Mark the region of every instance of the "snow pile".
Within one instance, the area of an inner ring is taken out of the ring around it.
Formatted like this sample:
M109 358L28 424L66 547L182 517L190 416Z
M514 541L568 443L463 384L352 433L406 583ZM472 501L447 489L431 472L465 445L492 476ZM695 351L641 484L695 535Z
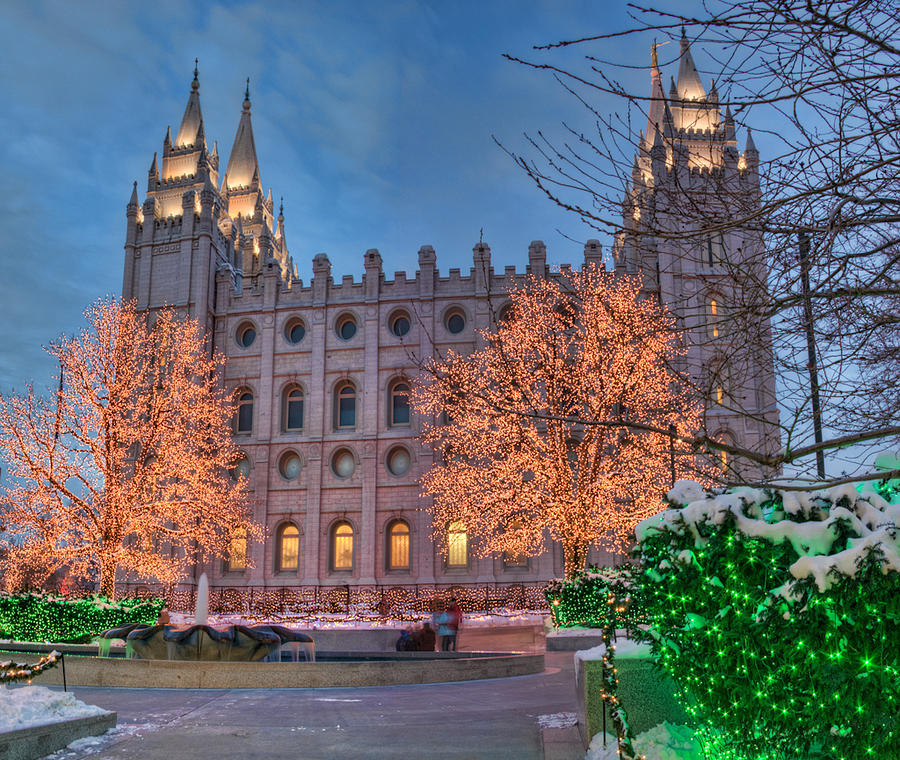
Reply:
M704 492L699 484L680 480L668 495L669 502L683 507L667 510L641 522L635 530L639 544L655 533L669 532L679 536L692 538L695 548L705 546L702 526L721 526L729 515L733 517L738 531L745 536L759 538L776 545L789 543L798 558L788 569L795 580L813 577L820 592L828 590L838 576L854 577L863 559L873 550L879 558L882 573L900 572L900 504L890 503L880 495L870 483L843 485L811 492L799 492L738 488L719 494ZM796 598L790 581L775 592L787 599ZM696 561L688 550L677 558L681 562ZM838 541L840 535L849 536L844 540Z
M537 716L540 729L555 728L564 728L576 726L578 721L576 713L570 713L565 712Z
M0 731L16 730L32 726L78 718L106 714L108 711L96 706L86 704L75 698L72 693L53 691L46 687L36 686L25 686L17 688L8 688L0 690Z
M650 644L636 642L629 639L624 639L619 641L615 642L615 647L614 656L618 659L634 659L647 658L653 656ZM606 653L606 648L603 644L587 649L579 650L574 653L574 658L576 665L580 661L602 660Z
M708 760L708 756L704 751L701 741L695 737L694 730L689 727L663 723L637 736L633 742L636 752L644 755L647 760ZM604 735L598 732L592 740L584 760L618 760L616 736L606 735L604 748Z

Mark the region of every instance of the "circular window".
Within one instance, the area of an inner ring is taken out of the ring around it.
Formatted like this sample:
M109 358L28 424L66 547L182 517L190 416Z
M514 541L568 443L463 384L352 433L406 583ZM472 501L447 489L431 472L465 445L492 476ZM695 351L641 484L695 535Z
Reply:
M408 315L404 312L399 312L391 317L390 324L391 331L395 336L400 337L404 336L409 332L411 325Z
M460 311L452 311L447 316L445 320L446 329L452 334L458 334L462 332L465 327L465 319L463 315Z
M396 447L389 452L387 460L387 466L390 473L396 476L402 476L408 473L411 467L411 461L409 452L404 447Z
M298 478L300 474L302 465L299 455L292 451L284 453L279 462L279 472L281 476L287 480L294 480Z
M293 319L286 324L284 333L287 341L292 344L297 344L301 342L305 336L305 332L306 332L304 323L298 319Z
M349 315L344 315L338 321L336 331L339 337L344 340L349 340L353 338L357 331L357 325L355 319Z
M238 477L248 478L250 474L250 461L246 456L242 456L236 463L233 470L233 475L236 480Z
M244 348L247 348L251 346L255 340L256 336L256 328L250 323L244 323L238 328L237 335L237 341L240 346Z
M356 464L354 455L347 449L340 449L333 455L332 462L332 467L334 474L341 478L348 478L354 474Z

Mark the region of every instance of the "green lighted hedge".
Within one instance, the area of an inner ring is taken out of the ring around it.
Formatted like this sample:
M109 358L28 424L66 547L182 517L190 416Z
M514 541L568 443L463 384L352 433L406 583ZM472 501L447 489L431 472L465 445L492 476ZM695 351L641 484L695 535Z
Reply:
M600 568L592 567L579 572L573 579L558 579L550 582L544 592L550 609L554 625L558 628L580 627L595 628L604 628L611 624L610 615L616 611L607 604L608 594L613 593L617 599L626 599L629 573L625 568ZM624 617L619 613L616 623L618 628L624 626Z
M681 483L670 495L679 505L637 526L640 569L633 592L638 596L650 630L636 629L632 634L651 643L657 661L682 690L685 705L699 723L720 729L721 751L738 758L821 758L825 759L900 758L900 552L898 548L900 509L894 488L839 487L810 494L742 489L719 494L706 494L695 484Z
M11 595L0 595L0 637L29 642L72 642L87 639L100 632L132 622L150 624L155 622L164 604L163 600L122 599L113 603L103 597L76 599L39 594L15 594Z

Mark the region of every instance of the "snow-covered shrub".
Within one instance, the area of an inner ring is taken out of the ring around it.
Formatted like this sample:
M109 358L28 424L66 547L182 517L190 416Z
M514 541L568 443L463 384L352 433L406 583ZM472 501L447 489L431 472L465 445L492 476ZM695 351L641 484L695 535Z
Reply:
M608 602L612 593L614 599L624 602L627 596L628 570L624 568L598 568L592 567L577 573L573 579L557 579L550 582L544 591L554 624L558 628L579 627L604 628L612 624L611 615L616 614L618 627L624 627L624 618L621 611L618 615Z
M122 599L113 602L98 596L80 599L72 599L50 595L25 593L21 594L0 595L0 628L7 637L20 641L41 642L69 642L84 639L108 629L115 628L131 622L150 624L155 622L164 604L164 600Z
M872 484L842 486L810 493L742 488L711 494L683 482L668 495L674 507L638 525L636 532L641 569L636 588L649 628L636 633L652 644L658 663L673 677L696 720L721 728L736 756L751 758L900 758L900 503L889 503ZM881 489L892 499L893 489Z

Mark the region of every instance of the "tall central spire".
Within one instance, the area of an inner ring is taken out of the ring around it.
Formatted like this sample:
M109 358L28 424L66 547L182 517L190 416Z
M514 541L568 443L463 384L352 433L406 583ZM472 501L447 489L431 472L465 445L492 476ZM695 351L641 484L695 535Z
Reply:
M249 94L249 79L248 77L241 117L225 174L225 182L227 187L250 186L254 181L259 182L258 164L251 122L251 106Z
M181 124L175 140L175 148L195 144L198 133L202 126L203 121L200 104L199 95L198 64L198 59L195 59L194 77L191 86L191 91Z
M690 44L686 36L684 28L682 28L681 47L681 52L677 84L678 97L684 101L701 100L706 99L706 93L697 70L690 51Z

